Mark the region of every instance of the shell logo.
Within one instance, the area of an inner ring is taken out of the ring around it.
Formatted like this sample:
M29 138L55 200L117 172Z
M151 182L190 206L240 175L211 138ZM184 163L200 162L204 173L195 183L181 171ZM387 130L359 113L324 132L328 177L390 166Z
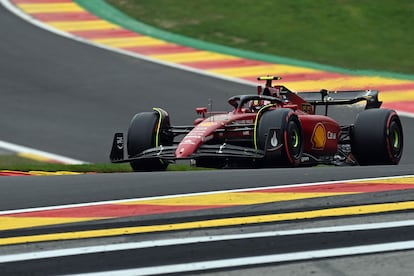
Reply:
M312 136L311 141L313 150L314 149L321 150L325 147L326 141L326 133L325 126L321 123L319 123L315 125Z

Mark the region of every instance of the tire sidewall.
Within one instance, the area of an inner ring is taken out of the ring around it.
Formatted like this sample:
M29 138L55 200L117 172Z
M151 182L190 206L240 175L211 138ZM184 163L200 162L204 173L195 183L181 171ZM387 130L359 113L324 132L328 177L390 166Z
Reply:
M386 109L370 109L361 112L357 117L352 130L351 143L352 154L360 165L394 165L398 164L402 156L403 144L403 134L402 125L398 115L394 110ZM394 144L394 139L391 135L398 135L397 149Z
M282 166L280 167L289 166L298 166L300 163L303 151L303 137L302 128L298 117L293 110L284 108L265 111L262 116L258 119L257 132L256 131L257 148L261 150L265 150L265 156L263 162L263 166ZM271 151L266 148L267 139L270 139L269 134L272 128L278 132L278 137L279 146L272 150ZM290 132L291 127L297 131L298 147L293 149L289 139L291 139Z
M165 140L162 134L163 130L170 126L169 117L162 118L160 123L160 115L155 111L153 112L144 112L136 114L131 121L128 131L127 142L127 153L130 158L139 154L146 150L156 146L156 138L160 141ZM155 159L135 160L129 163L134 171L162 171L166 169L168 165L168 162L158 158L153 158ZM161 136L162 137L157 137L157 133ZM159 126L161 130L157 130Z

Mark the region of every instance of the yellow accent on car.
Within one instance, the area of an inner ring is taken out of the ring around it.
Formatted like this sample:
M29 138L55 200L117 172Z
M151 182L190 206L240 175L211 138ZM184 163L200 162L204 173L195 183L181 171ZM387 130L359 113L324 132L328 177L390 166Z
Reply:
M272 76L261 76L257 78L259 79L257 80L280 80L281 78L282 77Z
M258 149L257 142L257 127L259 115L260 115L262 111L275 105L273 104L269 104L264 106L257 112L256 116L254 126L253 140L255 149L256 150Z
M154 111L158 112L159 116L159 118L157 128L155 140L155 147L159 147L159 135L162 119L163 115L162 117L162 111L158 108L153 108Z

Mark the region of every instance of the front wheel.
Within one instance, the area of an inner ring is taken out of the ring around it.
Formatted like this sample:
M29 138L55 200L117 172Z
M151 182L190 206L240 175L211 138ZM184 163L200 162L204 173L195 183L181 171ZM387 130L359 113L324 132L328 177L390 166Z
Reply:
M351 145L352 153L360 165L394 165L398 164L402 156L403 148L403 131L401 122L399 117L394 110L384 109L371 109L361 112L357 117L352 132L352 140Z
M136 114L131 121L128 131L127 146L127 150L129 158L136 156L146 150L152 148L162 145L172 145L172 136L168 135L168 129L170 126L168 115L164 112L155 110L152 112L144 112ZM159 158L153 158L155 159L135 160L129 163L134 171L162 171L166 169L169 163L166 161Z
M265 166L278 167L292 167L297 166L300 164L303 152L304 142L301 124L297 115L290 109L283 108L267 111L260 117L255 130L256 144L257 148L265 151L264 164Z

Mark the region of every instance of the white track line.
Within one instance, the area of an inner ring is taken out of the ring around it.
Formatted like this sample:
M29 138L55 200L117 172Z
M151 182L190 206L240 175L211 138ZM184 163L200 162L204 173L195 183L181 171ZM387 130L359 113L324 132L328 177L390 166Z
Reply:
M68 157L63 156L35 149L19 145L3 141L0 141L0 148L6 149L14 152L21 153L29 153L27 154L38 156L51 160L66 164L86 164L87 162L70 158Z
M401 116L405 117L414 118L414 113L405 112L403 111L399 111L397 110L398 115Z
M249 257L234 258L212 261L197 262L181 264L160 266L146 267L133 269L117 270L89 273L78 274L76 275L93 276L105 276L116 275L120 276L133 275L160 275L174 273L201 271L226 268L254 265L276 263L294 261L300 261L325 258L338 257L366 254L389 252L414 249L414 241L409 241L405 242L398 242L359 246L346 247L340 248L318 250L269 255Z

